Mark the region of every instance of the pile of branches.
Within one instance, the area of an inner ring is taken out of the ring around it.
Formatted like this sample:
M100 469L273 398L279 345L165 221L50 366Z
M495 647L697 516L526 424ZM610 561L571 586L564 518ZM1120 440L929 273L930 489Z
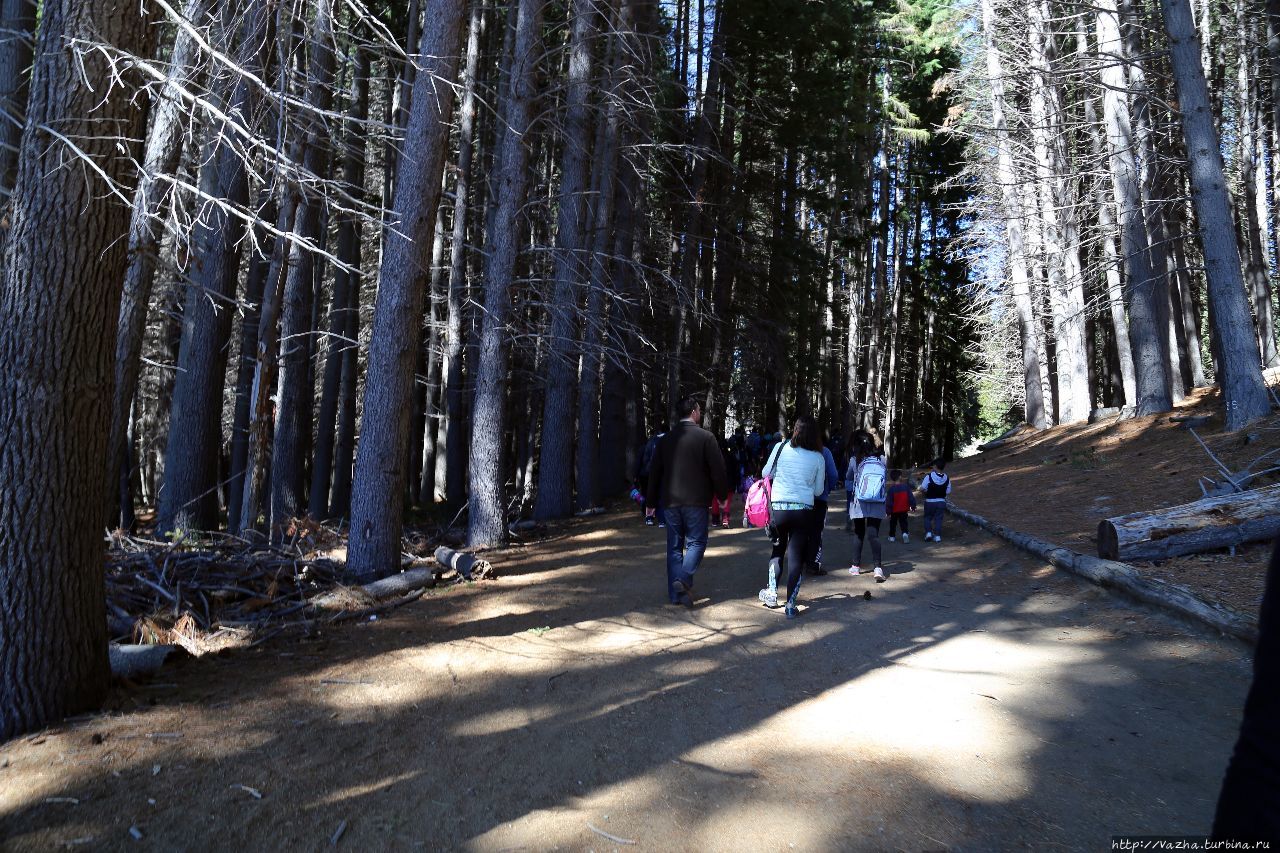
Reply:
M312 522L298 522L284 543L255 542L232 536L164 543L117 533L111 537L106 573L106 596L109 626L113 639L131 643L179 645L196 655L238 645L255 644L294 626L309 627L322 618L333 622L379 608L359 587L349 587L345 567L345 543L337 533Z

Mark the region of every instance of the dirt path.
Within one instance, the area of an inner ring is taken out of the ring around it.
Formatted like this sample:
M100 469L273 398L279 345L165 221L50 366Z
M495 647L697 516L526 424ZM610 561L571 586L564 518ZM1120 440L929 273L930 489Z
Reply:
M1105 593L951 521L943 544L886 545L891 579L884 585L838 572L805 583L805 610L795 623L756 604L768 547L759 531L717 531L697 582L695 610L666 606L659 532L616 514L579 524L559 538L502 557L498 582L444 592L373 622L337 628L324 636L185 664L126 696L127 711L93 717L0 747L0 836L6 849L51 849L73 841L87 849L321 849L344 826L338 846L351 849L626 850L604 832L648 850L1106 849L1111 833L1176 834L1206 832L1248 682L1246 649L1116 601ZM850 539L828 530L828 565L847 565Z

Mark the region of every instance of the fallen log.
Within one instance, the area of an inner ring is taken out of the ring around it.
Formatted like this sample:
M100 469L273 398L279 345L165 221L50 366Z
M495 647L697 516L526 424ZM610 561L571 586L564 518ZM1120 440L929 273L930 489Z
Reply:
M996 449L1007 444L1027 429L1033 429L1029 424L1023 423L1019 423L1007 430L995 439L978 446L978 450L984 452L989 450Z
M173 654L186 654L178 646L170 644L141 645L135 644L119 644L111 643L108 648L111 673L115 677L133 679L152 674L159 670L169 656Z
M436 561L446 568L455 570L464 578L468 580L483 579L493 577L492 567L487 561L477 558L470 554L442 546L437 548L434 554Z
M1251 644L1257 644L1258 623L1255 615L1241 613L1214 602L1205 601L1183 586L1144 576L1134 567L1123 563L1084 555L1017 531L948 503L947 510L960 519L985 529L1057 567L1081 576L1105 588L1120 592L1140 602L1156 606L1192 618L1217 630Z
M1236 493L1208 497L1189 503L1150 512L1140 512L1102 520L1098 527L1098 556L1105 559L1131 560L1155 560L1271 539L1280 534L1280 485Z

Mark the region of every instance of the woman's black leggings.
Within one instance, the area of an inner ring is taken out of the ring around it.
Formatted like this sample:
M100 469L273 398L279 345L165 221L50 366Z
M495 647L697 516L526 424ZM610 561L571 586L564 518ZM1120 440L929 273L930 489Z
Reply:
M871 553L875 566L881 566L882 550L879 538L879 530L882 519L878 518L854 518L854 531L857 538L857 547L855 553L854 565L861 565L861 561L864 541L869 539Z
M810 539L813 534L814 520L814 509L802 509L800 510L774 510L771 515L777 536L772 553L772 558L782 558L785 554L785 564L787 571L787 600L791 602L802 581L805 562L810 550Z

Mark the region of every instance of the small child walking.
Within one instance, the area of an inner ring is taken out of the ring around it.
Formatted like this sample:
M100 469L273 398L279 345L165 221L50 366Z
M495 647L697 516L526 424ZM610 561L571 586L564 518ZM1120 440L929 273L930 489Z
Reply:
M909 485L901 482L903 472L899 469L893 469L890 473L891 484L888 488L886 494L886 501L890 517L888 542L895 542L895 529L900 527L902 543L909 543L908 513L917 508L917 503Z
M920 489L924 496L924 511L925 541L941 542L941 530L947 499L952 490L952 485L948 476L944 472L946 461L939 457L932 462L932 469L923 482Z

